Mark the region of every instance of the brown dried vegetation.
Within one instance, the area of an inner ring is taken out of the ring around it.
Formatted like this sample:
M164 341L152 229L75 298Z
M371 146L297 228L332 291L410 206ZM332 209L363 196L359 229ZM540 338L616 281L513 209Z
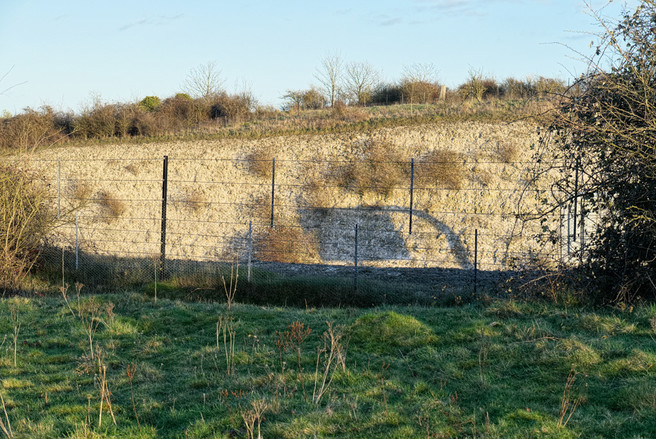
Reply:
M438 149L429 153L419 160L415 167L415 172L416 184L421 187L435 187L453 190L457 190L462 189L467 177L467 171L465 165L466 158L464 154L454 151Z

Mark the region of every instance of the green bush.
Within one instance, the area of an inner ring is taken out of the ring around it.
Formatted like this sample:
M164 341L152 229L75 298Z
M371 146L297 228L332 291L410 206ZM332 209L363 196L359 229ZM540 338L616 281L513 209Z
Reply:
M152 112L157 110L161 104L161 100L159 97L155 96L148 96L144 98L144 99L140 101L139 105L144 109L148 111Z

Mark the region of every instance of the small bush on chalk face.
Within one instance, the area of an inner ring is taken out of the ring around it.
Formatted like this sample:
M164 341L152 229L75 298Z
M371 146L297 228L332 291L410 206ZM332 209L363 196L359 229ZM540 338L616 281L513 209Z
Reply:
M466 179L465 158L464 154L453 151L445 150L434 150L419 160L415 168L415 173L416 181L419 186L438 186L436 187L452 190L458 190L462 188Z
M70 186L68 196L75 202L80 203L84 203L90 199L92 191L91 187L88 182L82 181L73 181Z
M393 145L383 140L367 140L360 148L359 157L354 161L331 172L335 177L339 186L362 195L369 192L389 197L397 187L402 186L408 181L409 166L407 160L403 160L393 152Z
M118 199L112 194L106 191L100 191L97 195L96 199L96 203L100 206L101 210L101 214L104 220L108 222L115 220L122 215L125 211L125 204L119 199Z
M248 172L257 177L264 179L271 180L273 169L273 154L268 148L261 148L249 153L246 157L246 163Z
M498 142L496 154L501 162L509 164L514 162L518 159L519 155L519 149L516 143L511 140Z
M202 208L207 206L208 204L207 200L204 194L200 190L196 189L190 189L185 192L183 199L184 206L186 209L195 213L199 212Z

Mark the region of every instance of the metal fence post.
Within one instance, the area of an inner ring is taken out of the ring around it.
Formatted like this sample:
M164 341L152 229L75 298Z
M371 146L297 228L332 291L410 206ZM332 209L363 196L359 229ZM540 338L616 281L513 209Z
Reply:
M477 291L478 259L478 231L479 230L475 229L475 233L474 252L474 296L477 296Z
M61 217L61 160L62 159L58 158L58 170L57 189L58 211L57 218L60 219Z
M274 224L274 209L275 187L275 158L276 157L272 158L272 178L271 199L271 208L270 223L270 227L273 228Z
M564 214L562 204L559 209L560 224L559 237L559 243L558 241L559 249L559 261L562 267L564 261L563 251L564 247L563 235L564 227Z
M580 158L576 158L575 178L574 199L573 228L573 240L576 241L577 227L577 210L578 196L579 176L579 172Z
M571 255L571 236L572 238L571 229L571 215L572 211L570 202L567 205L567 253L568 261Z
M163 161L163 169L162 192L161 226L161 238L160 261L160 269L163 273L165 272L166 254L166 225L167 203L168 170L168 156L164 156Z
M358 225L356 222L355 227L354 252L354 288L357 293L358 287Z
M252 258L252 221L249 221L248 236L248 252L247 273L247 280L250 284L251 280Z
M582 197L581 202L581 207L580 230L580 244L579 246L580 260L581 265L583 262L583 255L585 248L585 222L584 217L585 219L584 202Z
M79 270L79 219L79 215L76 211L75 222L75 270Z
M411 158L410 177L410 197L409 220L409 232L410 236L412 234L413 208L413 203L414 181L414 158Z

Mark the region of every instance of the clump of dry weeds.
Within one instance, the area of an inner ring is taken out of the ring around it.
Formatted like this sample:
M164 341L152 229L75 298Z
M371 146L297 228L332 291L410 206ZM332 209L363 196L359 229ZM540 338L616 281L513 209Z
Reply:
M200 189L192 188L185 191L183 195L182 202L183 206L190 212L197 213L202 210L202 208L207 206L208 204L207 200L204 194Z
M467 178L465 163L465 155L461 153L448 150L438 149L429 153L419 160L415 167L415 176L417 185L430 187L435 186L446 189L453 190L457 190L462 189Z
M386 140L371 139L364 142L358 149L355 160L345 165L334 166L330 173L339 186L362 195L369 192L381 195L386 197L391 195L394 190L399 187L409 186L409 163L393 151L395 146Z
M255 249L255 256L259 261L290 263L305 263L318 262L319 258L319 253L317 240L313 234L304 230L299 226L279 226L274 228L268 228L261 233L256 235L254 243Z
M70 184L69 189L69 195L71 199L79 203L83 203L87 201L91 198L92 189L88 182L84 181L73 180Z
M497 142L497 150L495 151L498 159L502 162L508 164L515 162L519 156L519 147L514 141L510 140L505 140Z
M96 195L96 202L101 208L103 218L108 222L118 219L125 212L126 208L124 202L108 191L102 190Z
M246 156L246 160L248 172L257 177L264 179L271 179L272 175L273 152L268 148L261 148L252 152Z

